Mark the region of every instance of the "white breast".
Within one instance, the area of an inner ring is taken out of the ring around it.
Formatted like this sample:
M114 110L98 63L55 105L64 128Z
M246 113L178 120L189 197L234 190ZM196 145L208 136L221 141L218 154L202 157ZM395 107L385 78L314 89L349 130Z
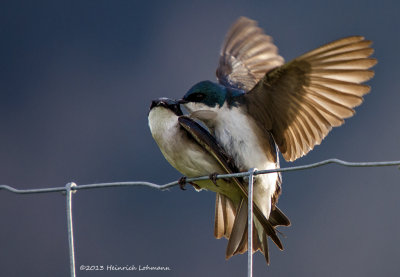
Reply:
M264 150L269 146L269 142L265 142L265 136L258 135L264 130L260 130L252 118L243 113L240 109L236 107L229 108L225 104L218 112L217 118L215 122L214 131L219 142L228 153L235 161L241 171L246 171L252 168L263 169L274 169L279 167L274 160L270 160L270 156ZM254 188L254 199L265 215L269 216L270 211L271 199L275 191L278 177L278 173L269 173L271 174L257 175L256 182Z
M170 164L183 174L189 177L195 177L209 174L215 171L215 162L210 155L207 155L201 147L195 143L191 142L183 132L178 122L178 117L171 111L162 107L160 108L153 108L149 114L149 126L152 134L161 151Z
M265 147L265 143L257 134L257 130L254 129L258 127L252 118L242 113L239 108L234 107L229 109L224 105L218 115L218 119L214 130L215 134L219 141L230 155L234 158L241 170L247 170L254 167L261 169L268 169L275 168L275 161L270 161L267 154L263 150Z
M149 126L152 134L161 151L170 164L187 177L195 177L208 175L214 173L225 173L225 171L213 156L197 143L189 137L180 125L178 121L178 116L171 111L161 107L156 107L151 110L149 114ZM195 183L202 188L211 190L225 195L237 203L240 199L240 191L229 182L219 179L217 187L211 180L196 181Z

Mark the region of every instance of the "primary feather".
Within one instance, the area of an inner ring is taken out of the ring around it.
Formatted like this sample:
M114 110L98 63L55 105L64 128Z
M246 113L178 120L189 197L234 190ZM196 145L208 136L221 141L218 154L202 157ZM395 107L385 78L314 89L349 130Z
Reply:
M274 138L286 160L292 161L308 153L314 146L319 144L332 128L343 124L345 118L351 117L354 113L353 108L361 104L363 100L362 96L369 91L369 87L360 83L367 81L375 75L369 68L376 64L377 60L369 57L373 52L370 42L359 36L354 36L335 41L307 53L280 67L274 69L266 74L263 79L259 81L255 87L245 95L247 105L249 112L259 123L272 132Z

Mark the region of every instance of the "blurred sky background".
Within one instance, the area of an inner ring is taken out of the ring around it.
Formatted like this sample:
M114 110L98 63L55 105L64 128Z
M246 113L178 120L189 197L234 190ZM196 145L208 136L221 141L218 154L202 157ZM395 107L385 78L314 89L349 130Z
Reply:
M400 36L400 2L394 1L135 1L53 1L0 1L0 183L23 189L62 186L71 181L81 184L100 182L145 180L163 184L177 179L182 176L166 162L152 138L147 123L147 114L151 100L163 96L179 99L195 82L208 79L214 80L220 46L230 25L241 15L257 20L262 28L271 36L287 61L332 40L351 35L362 35L374 41L375 55L379 62L374 68L376 75L368 84L373 86L363 105L357 108L357 115L335 130L308 155L292 164L282 162L282 166L300 165L334 157L351 161L400 160ZM283 174L283 192L278 205L291 219L292 227L281 229L287 237L283 241L286 250L282 252L270 243L271 264L268 268L261 253L254 256L254 276L395 276L400 270L400 221L400 171L394 168L351 169L333 165L308 171ZM245 276L247 267L247 255L236 256L225 262L226 239L217 240L213 237L214 193L175 188L163 192L142 187L87 190L74 194L73 206L77 276ZM69 269L65 198L61 193L34 195L16 195L0 190L0 276L69 276ZM79 270L79 265L132 265L168 266L173 270L166 272L88 272Z

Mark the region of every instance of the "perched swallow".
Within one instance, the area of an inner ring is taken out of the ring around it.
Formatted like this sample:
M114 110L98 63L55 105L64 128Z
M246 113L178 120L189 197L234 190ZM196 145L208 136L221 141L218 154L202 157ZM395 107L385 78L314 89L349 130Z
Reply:
M306 154L322 141L332 128L343 124L345 119L355 114L353 108L361 104L363 95L370 91L370 87L361 83L373 77L374 73L368 69L377 63L376 59L368 57L373 53L371 42L360 36L348 37L332 42L307 53L285 64L272 41L257 25L255 21L242 17L233 24L226 37L220 55L219 65L216 72L218 83L203 81L193 86L179 102L190 112L190 117L202 121L208 128L219 144L233 160L239 171L247 171L252 168L265 169L279 168L279 161L276 149L278 147L286 161L293 161ZM254 186L254 201L267 219L274 210L281 189L281 182L279 173L257 175ZM234 248L240 243L231 239ZM262 245L264 237L260 232L259 237ZM256 229L263 230L259 227L256 221Z
M224 174L238 172L232 160L219 145L210 133L189 117L183 115L178 102L165 98L160 98L152 102L148 117L149 125L152 135L164 156L170 164L187 177L207 176L213 173ZM244 253L247 249L247 189L243 181L237 178L230 179L217 179L215 184L210 180L195 181L196 187L216 192L215 220L214 235L218 238L225 237L229 239L226 258L238 253ZM259 232L264 236L262 241L267 242L268 235L279 247L283 247L276 233L275 227L279 225L289 226L291 221L276 207L267 220L259 206L254 205L254 212L256 220L264 231L260 232L254 227L253 251L260 250L265 256L268 264L269 262L268 246L259 239Z

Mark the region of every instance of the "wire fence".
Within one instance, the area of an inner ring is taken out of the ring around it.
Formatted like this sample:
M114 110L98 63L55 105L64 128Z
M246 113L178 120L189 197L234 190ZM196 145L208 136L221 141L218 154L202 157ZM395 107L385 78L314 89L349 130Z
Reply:
M6 185L0 185L0 190L4 190L18 194L33 194L44 193L61 192L66 194L66 207L69 250L70 266L70 277L76 277L75 264L75 254L73 228L72 205L72 195L79 190L112 187L143 186L161 190L165 190L178 185L178 181L174 181L163 185L159 185L154 183L143 181L136 181L134 182L122 182L100 183L81 185L77 185L73 182L69 183L62 187L30 189L19 189ZM400 161L368 162L349 162L337 159L328 159L316 163L298 166L265 170L250 169L250 171L231 174L221 174L216 176L217 179L223 178L244 177L249 177L248 200L248 245L252 245L253 237L252 227L253 215L253 207L252 203L253 195L253 177L257 175L278 172L284 172L306 170L315 168L331 164L336 164L348 167L376 167L399 166L400 170ZM247 276L252 277L253 260L252 251L248 251L248 265ZM185 182L191 182L209 179L209 176L201 176L203 177L187 178Z

